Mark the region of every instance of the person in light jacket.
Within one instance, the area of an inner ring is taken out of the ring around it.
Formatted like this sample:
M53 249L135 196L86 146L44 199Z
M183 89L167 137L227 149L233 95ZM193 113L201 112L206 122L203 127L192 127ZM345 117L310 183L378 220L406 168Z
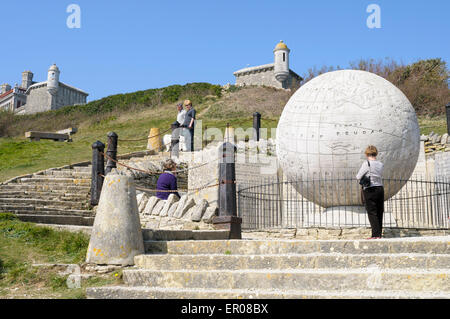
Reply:
M363 162L361 167L356 177L359 181L367 173L370 178L370 185L363 188L363 193L366 210L368 214L368 218L372 229L372 237L368 239L378 239L382 237L382 224L384 209L384 190L382 178L384 164L377 160L378 151L376 147L371 145L366 148L365 153L367 160Z

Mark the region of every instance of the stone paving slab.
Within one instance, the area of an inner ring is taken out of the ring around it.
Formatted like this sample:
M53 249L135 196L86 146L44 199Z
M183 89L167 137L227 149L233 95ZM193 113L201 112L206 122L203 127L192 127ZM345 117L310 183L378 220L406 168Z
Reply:
M341 291L331 291L297 290L290 291L270 289L266 290L260 289L197 289L175 288L147 287L113 286L108 287L87 288L86 294L88 299L345 299L349 298L354 299L450 299L450 293L442 292L392 291L394 290L380 291L353 290Z
M376 265L382 268L387 268L396 269L401 268L405 269L410 268L423 269L444 268L450 266L450 254L415 254L410 254L317 254L295 255L179 255L171 255L167 254L157 255L140 255L135 257L135 266L143 269L164 270L179 270L183 269L198 270L213 270L266 269L288 269L311 268L362 268Z
M368 269L353 269L347 270L319 269L271 270L233 270L195 271L191 270L169 271L161 271L138 269L123 270L124 283L131 286L200 288L204 287L222 289L250 289L256 287L260 289L274 289L327 290L331 291L348 290L373 290L378 291L391 290L433 291L450 292L450 269L426 271L422 270L407 271L402 269L397 270L377 269L372 268Z
M192 254L225 254L226 251L232 254L291 254L324 253L371 254L376 253L400 253L404 252L425 253L446 254L450 253L450 236L445 236L441 237L428 237L372 240L238 240L196 241L171 241L167 242L155 241L145 241L146 253Z

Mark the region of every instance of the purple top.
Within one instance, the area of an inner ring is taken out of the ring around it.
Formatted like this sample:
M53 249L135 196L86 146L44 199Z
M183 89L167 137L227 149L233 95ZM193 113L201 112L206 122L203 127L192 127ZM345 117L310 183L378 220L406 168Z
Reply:
M177 178L172 174L167 172L163 172L158 179L157 184L157 190L171 190L175 191L173 192L176 196L180 197L180 196L177 191ZM167 199L171 192L157 192L156 195L159 199L165 200Z

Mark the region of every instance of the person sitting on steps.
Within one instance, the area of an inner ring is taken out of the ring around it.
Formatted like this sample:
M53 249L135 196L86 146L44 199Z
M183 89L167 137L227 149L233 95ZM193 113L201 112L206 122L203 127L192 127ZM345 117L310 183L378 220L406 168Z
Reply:
M179 198L181 197L177 191L177 179L175 171L176 171L176 163L171 159L167 159L163 164L163 173L159 176L156 189L161 192L156 192L156 197L157 197L163 200L167 200L167 199L171 193L175 194Z

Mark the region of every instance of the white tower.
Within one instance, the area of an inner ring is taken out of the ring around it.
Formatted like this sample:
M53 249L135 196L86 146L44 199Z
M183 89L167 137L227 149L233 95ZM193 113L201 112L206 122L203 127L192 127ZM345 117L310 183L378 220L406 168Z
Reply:
M59 85L59 79L60 71L56 64L54 64L49 68L48 72L47 85L47 89L51 95L55 95L57 93Z
M287 80L289 76L289 54L290 50L282 40L276 45L276 46L273 52L274 52L274 71L275 77L278 81L283 83L283 82Z

